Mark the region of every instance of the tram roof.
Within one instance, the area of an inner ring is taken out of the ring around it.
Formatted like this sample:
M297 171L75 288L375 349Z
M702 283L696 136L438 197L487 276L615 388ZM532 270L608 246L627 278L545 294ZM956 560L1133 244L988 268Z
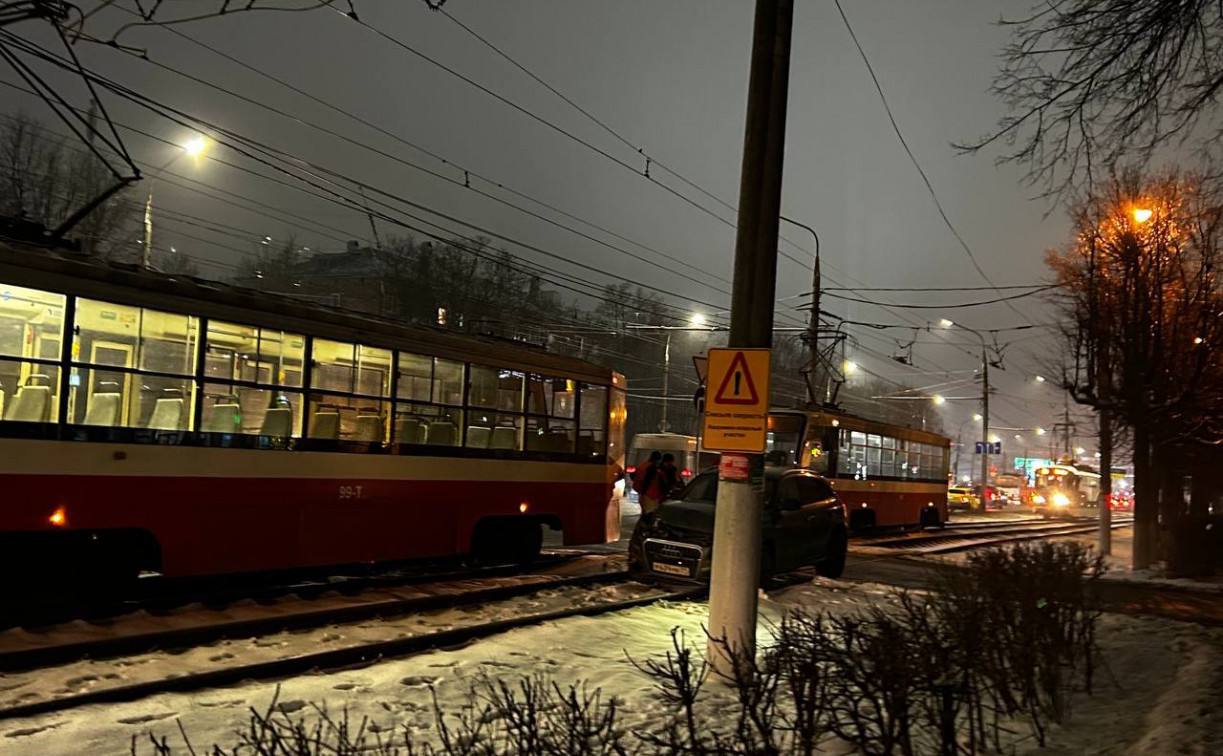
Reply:
M846 429L889 436L906 440L932 444L938 446L949 446L951 439L944 435L911 427L864 418L849 414L822 409L814 410L787 408L772 408L770 414L793 414L805 416L813 423L832 426L834 419L838 426Z
M581 359L548 352L544 347L492 336L459 334L435 327L399 321L365 313L306 302L287 296L192 276L164 274L131 264L103 261L76 251L0 239L0 282L114 302L231 321L240 324L267 327L374 346L424 352L430 356L487 363L496 367L544 372L572 378L623 385L623 379L612 370Z

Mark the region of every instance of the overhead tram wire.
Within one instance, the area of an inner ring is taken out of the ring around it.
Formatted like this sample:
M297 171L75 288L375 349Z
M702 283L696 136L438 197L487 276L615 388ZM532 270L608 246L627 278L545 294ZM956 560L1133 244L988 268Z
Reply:
M283 224L291 229L318 235L343 244L348 239L356 238L373 243L359 233L353 233L260 201L242 194L211 186L188 176L167 170L160 173L156 180L209 199ZM120 122L114 121L118 128L168 146L178 147L175 142ZM0 84L29 95L36 96L34 92L0 78ZM270 213L276 213L303 223L328 230L338 235L299 225ZM33 124L36 128L62 139L68 138L43 124ZM151 164L137 160L138 165L152 169ZM212 192L234 198L232 200L216 196ZM256 212L255 207L262 208L267 212ZM12 119L11 117L0 113L0 117ZM86 112L80 108L73 108L79 112Z
M730 297L730 291L695 278L686 272L672 268L611 243L549 217L473 186L467 181L446 175L337 131L217 84L147 57L128 52L128 54L166 71L304 126L428 175L434 178L469 190L485 198L503 205L639 261L655 265L676 276ZM692 265L659 251L651 249L652 253L683 265ZM196 41L173 29L167 29L184 38ZM591 223L579 218L578 221L594 227ZM403 142L415 149L421 149L414 144ZM472 172L459 167L469 177ZM320 102L320 98L310 97L311 101ZM267 74L268 79L281 82ZM450 161L440 158L436 158L453 165ZM302 92L296 88L290 87L295 92ZM360 119L354 119L365 124L370 125ZM531 201L542 204L538 201L528 197ZM722 282L729 283L727 279L721 278ZM381 133L390 133L378 128ZM555 212L564 212L551 208Z
M432 150L409 140L369 120L357 115L289 82L171 27L162 27L167 31L259 76L275 83L311 101L400 143L462 173L465 179L477 179L511 195L526 200L561 216L585 225L609 236L681 265L696 266L691 263L568 211L556 205L529 194L463 165ZM446 181L464 186L480 194L489 196L470 185L413 163L408 163L414 167ZM703 271L704 275L724 283L731 283L726 277ZM489 197L503 203L501 198Z
M172 118L157 110L162 108L178 116L206 126L216 132L224 133L269 156L275 155L280 159L290 159L294 162L303 164L341 178L345 181L439 216L510 243L527 248L578 267L583 267L598 274L635 284L663 295L687 300L711 309L719 309L706 302L658 288L651 285L629 280L604 271L592 268L490 230L450 216L341 174L315 165L290 154L166 105L92 72L90 76L110 90L184 127L193 127L178 118ZM229 144L232 149L249 158L306 183L319 190L332 194L334 200L336 193L302 177L250 154ZM25 51L57 65L64 65L55 54L33 45L26 45ZM341 197L341 204L360 212L363 208L355 207L353 198ZM436 225L424 219L407 214L415 219L430 225ZM386 222L397 223L396 219L383 217ZM449 228L445 231L453 233Z
M245 157L306 184L331 197L339 204L357 212L369 212L362 202L320 184L319 180L334 181L313 176L302 176L252 152L261 152L275 159L291 159L300 171L304 165L340 178L356 187L360 187L515 245L599 275L629 283L665 296L684 300L712 309L718 309L707 302L614 274L585 264L570 260L558 254L462 220L347 176L339 172L324 168L198 117L191 115L141 94L94 72L87 72L90 78L112 92L183 127L213 132L214 139L218 133L242 143L244 147L222 138L217 141ZM16 41L23 51L57 65L63 66L62 59L36 45L29 45L11 33L0 31L0 35L11 41ZM384 221L436 236L394 217L378 214ZM401 210L393 210L430 225L438 225ZM378 201L382 205L390 207L386 202ZM681 310L673 305L664 306Z
M655 165L688 186L734 213L740 212L738 207L724 199L683 174L667 165L653 155L646 152L645 148L639 146L607 123L576 102L546 80L518 61L514 57L466 24L458 20L442 7L435 9L472 37L509 63L548 91L553 94L574 109L622 144L646 160L647 171L643 172L632 169L640 175L667 189L672 193L676 192L669 187L653 179L649 174L648 166ZM732 228L737 228L736 224L709 210L692 202L690 198L682 197L685 201L695 205ZM811 268L810 264L801 261L788 252L778 249L778 254L803 268ZM799 250L806 252L805 246L781 234L778 238ZM488 91L478 84L469 80L464 80L487 93ZM499 95L488 92L499 99Z
M992 287L997 287L978 262L974 253L947 214L940 199L923 167L914 154L897 122L883 88L871 62L857 36L840 0L833 0L846 28L871 78L895 134L911 162L918 172L943 222L955 238L982 279ZM1027 317L1012 304L1008 304L1009 308L1023 320L1028 321Z
M989 300L963 303L937 304L891 303L884 304L870 299L851 297L832 292L826 292L829 297L841 300L872 305L892 307L904 309L957 309L1005 303L1042 293L1057 287L1050 285L1038 289Z

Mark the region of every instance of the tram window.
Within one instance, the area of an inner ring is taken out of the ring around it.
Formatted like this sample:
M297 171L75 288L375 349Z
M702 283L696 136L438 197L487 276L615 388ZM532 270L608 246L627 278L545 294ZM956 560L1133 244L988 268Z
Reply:
M438 446L458 446L461 441L461 430L463 426L463 409L426 404L401 403L396 405L395 418L393 426L393 442L401 444L408 444Z
M223 380L243 380L296 388L301 388L305 339L302 335L276 330L209 320L206 337L205 376Z
M431 401L433 374L433 358L401 352L398 356L398 372L397 397L401 399L407 399L425 402Z
M44 423L57 422L59 417L59 392L60 372L57 366L25 361L4 359L0 358L0 419L6 422L27 422Z
M316 338L313 345L312 357L314 370L311 386L322 390L364 394L370 396L389 397L391 354L389 350Z
M521 412L523 404L523 393L524 373L480 365L471 365L470 370L470 385L468 402L470 406L512 412Z
M608 416L607 397L607 388L602 386L581 384L580 418L577 445L577 453L586 457L600 457L604 455L606 448L605 428Z
M222 432L275 437L300 437L302 418L302 397L300 392L288 391L277 388L258 388L206 382L204 389L204 407L202 429L207 432Z
M439 404L458 405L462 404L464 385L464 363L457 361L435 358L434 363L434 372L432 392L432 401Z
M466 430L466 447L471 448L501 450L522 450L522 439L523 417L516 414L489 412L470 410L468 414L469 425Z
M526 428L526 447L528 451L552 452L557 453L570 453L574 452L575 426L574 421L552 418L528 416Z
M575 384L574 380L536 375L530 375L527 391L527 411L532 414L573 419L575 400Z
M321 395L310 396L307 435L312 438L330 440L354 441L379 444L386 443L390 433L388 403L357 397Z
M70 376L69 413L70 423L103 427L119 427L164 430L190 430L194 397L194 381L189 379L102 368L74 367Z
M0 355L12 357L37 358L56 360L60 359L65 300L63 295L15 286L0 285Z
M893 449L885 448L881 450L879 475L891 477L896 476L895 459L896 452ZM885 438L885 441L890 440Z
M192 376L195 368L196 341L198 337L198 318L190 316L78 298L76 309L74 361L86 363Z

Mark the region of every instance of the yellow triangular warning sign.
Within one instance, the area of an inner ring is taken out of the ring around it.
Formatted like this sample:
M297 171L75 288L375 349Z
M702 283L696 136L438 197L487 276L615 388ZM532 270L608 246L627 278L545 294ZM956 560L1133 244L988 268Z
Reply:
M753 379L743 352L737 352L733 358L731 363L715 396L715 401L720 404L737 405L756 405L760 400Z

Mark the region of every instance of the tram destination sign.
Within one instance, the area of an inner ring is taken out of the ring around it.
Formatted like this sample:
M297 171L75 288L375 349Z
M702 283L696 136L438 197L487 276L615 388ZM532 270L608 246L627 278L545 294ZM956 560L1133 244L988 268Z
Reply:
M702 422L702 444L704 449L717 452L762 453L766 449L770 372L770 349L742 349L712 348L708 353L705 405Z

